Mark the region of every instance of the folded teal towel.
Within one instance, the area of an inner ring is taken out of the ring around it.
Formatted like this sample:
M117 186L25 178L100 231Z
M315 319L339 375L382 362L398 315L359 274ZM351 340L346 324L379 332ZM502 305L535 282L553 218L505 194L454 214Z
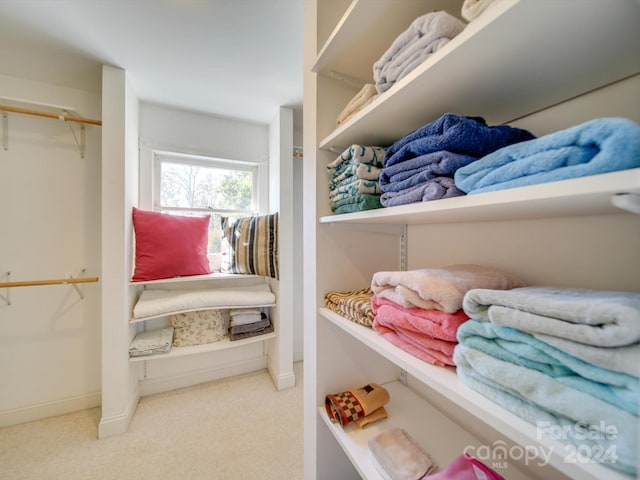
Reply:
M640 383L639 379L623 373L613 372L583 361L564 352L526 333L515 329L477 320L470 320L461 325L457 332L458 342L466 346L481 351L504 361L539 371L568 386L591 395L637 416L640 396Z
M503 147L456 171L454 177L456 185L462 190L470 194L481 193L587 176L640 167L640 126L627 118L600 118L538 138Z
M546 434L568 446L561 451L569 461L576 458L576 452L592 452L591 460L600 462L605 466L636 476L638 449L638 418L590 395L563 384L553 378L538 371L504 361L458 343L454 352L454 361L457 367L457 373L464 384L538 428L541 435Z

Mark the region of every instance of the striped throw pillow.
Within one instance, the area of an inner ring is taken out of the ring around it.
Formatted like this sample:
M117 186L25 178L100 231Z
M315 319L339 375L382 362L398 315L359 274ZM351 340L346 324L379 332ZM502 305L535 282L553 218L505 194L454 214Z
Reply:
M222 226L223 234L230 247L229 258L229 271L233 273L260 275L278 279L278 253L277 249L278 237L277 231L278 221L278 212L272 214L261 216L246 217L235 219L228 217L222 217Z

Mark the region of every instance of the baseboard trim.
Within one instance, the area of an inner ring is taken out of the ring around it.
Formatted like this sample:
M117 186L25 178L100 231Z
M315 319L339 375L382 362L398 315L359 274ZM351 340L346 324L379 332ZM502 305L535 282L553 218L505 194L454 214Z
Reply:
M269 372L276 387L278 391L294 387L295 385L295 375L292 370L288 372L278 373L269 368Z
M71 413L77 411L96 407L101 405L101 392L92 393L66 397L61 399L38 403L22 407L0 411L0 428L29 422L60 415Z
M140 396L138 389L135 389L131 397L126 409L122 414L114 415L108 417L102 416L98 426L98 438L103 439L126 433L131 422L139 401Z
M140 395L145 396L183 388L198 384L212 381L265 369L267 365L267 356L258 356L210 368L194 370L178 374L140 381Z

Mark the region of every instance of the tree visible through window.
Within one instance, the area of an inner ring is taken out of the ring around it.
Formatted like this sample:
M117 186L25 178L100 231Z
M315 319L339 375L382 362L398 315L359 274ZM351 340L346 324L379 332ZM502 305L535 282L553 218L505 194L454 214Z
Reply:
M209 253L218 253L222 252L221 215L230 217L255 214L257 210L255 199L257 165L246 162L237 162L197 156L164 153L155 155L154 176L154 209L167 213L178 213L182 215L211 215L209 238Z

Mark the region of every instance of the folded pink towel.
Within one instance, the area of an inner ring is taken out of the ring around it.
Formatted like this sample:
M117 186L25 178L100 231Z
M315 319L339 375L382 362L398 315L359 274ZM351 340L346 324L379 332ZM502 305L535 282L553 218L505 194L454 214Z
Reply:
M470 264L465 265L456 265L440 268L429 268L404 271L385 271L373 273L371 288L374 294L380 297L385 298L403 307L413 307L454 313L462 308L462 301L467 291L476 288L485 288L499 290L508 290L513 288L525 286L524 282L515 276L496 269Z
M462 309L454 313L448 313L437 310L430 310L414 307L403 307L387 299L375 295L370 298L373 312L380 324L393 328L397 327L412 331L433 338L453 342L457 342L457 331L459 326L470 318Z
M428 363L439 366L454 366L453 355L456 342L449 342L432 338L418 334L410 330L406 330L397 327L391 328L383 325L376 319L373 324L373 329L382 335L385 339L399 348Z

